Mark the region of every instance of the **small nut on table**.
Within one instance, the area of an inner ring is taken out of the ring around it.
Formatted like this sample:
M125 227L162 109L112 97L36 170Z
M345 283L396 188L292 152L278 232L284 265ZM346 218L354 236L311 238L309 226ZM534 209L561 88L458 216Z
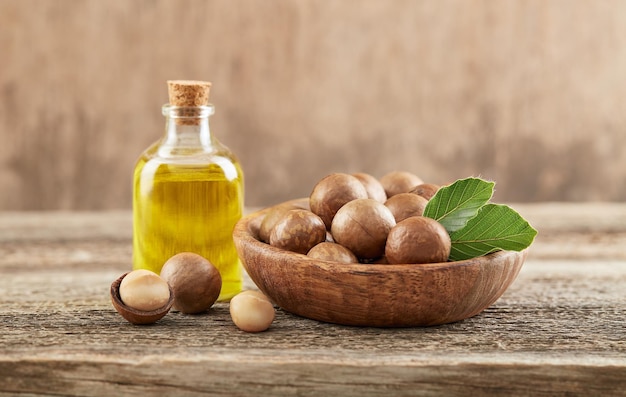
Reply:
M230 311L231 317L236 326L243 331L253 333L265 331L269 328L275 317L275 311L273 306L269 299L261 292L252 290L248 290L240 293L231 299L230 304Z
M221 291L222 285L222 279L218 269L208 260L200 255L189 252L183 252L175 255L166 261L161 270L160 275L170 286L174 292L174 309L186 314L196 314L204 312L213 306L217 300Z

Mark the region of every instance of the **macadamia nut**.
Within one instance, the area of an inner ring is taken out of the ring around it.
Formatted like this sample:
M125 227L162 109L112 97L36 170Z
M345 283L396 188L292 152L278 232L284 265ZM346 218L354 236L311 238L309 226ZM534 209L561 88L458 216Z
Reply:
M259 230L259 236L262 241L269 243L271 231L279 220L284 216L287 211L294 209L306 209L300 204L293 202L288 202L277 205L273 207L268 211L261 224Z
M371 175L366 173L355 173L351 174L358 179L364 186L367 192L369 198L374 199L382 203L386 201L387 197L384 188L378 179Z
M323 242L313 247L307 254L308 257L325 261L329 261L343 263L358 263L358 259L348 248L333 242Z
M269 299L262 293L258 291L248 290L240 293L231 299L229 308L232 319L236 326L243 331L252 333L265 331L270 327L275 317L275 310Z
M337 213L333 220L331 228L331 232L336 243L346 247L360 259L374 259L383 255L384 253L387 236L392 227L396 224L394 216L388 208L383 204L373 199L358 199L345 204Z
M423 213L425 208L428 203L427 199L416 194L410 193L400 193L391 197L384 203L386 207L388 207L394 216L397 223L412 216L421 216Z
M185 252L174 255L162 266L161 275L171 287L174 293L174 308L184 313L191 314L201 313L209 309L217 300L221 291L222 283L222 278L217 268L205 258L200 255L189 252Z
M166 305L170 297L170 291L167 282L157 274L148 270L142 269L138 269L127 274L123 279L120 285L119 290L120 298L124 304L135 309L143 311L150 311L158 309Z
M362 183L355 177L351 175L343 173L334 173L325 177L316 184L309 198L310 207L311 211L320 217L323 221L327 229L330 229L333 218L339 209L344 205L352 200L368 198L368 194L366 189Z
M385 255L390 264L418 264L440 262L447 262L451 249L451 240L446 230L440 223L433 219L421 216L415 216L406 219L396 224L389 233L386 244L385 251Z
M393 171L381 177L380 181L386 193L388 198L400 193L409 193L414 187L423 183L422 179L416 175L406 171Z
M326 226L320 217L307 210L297 209L287 211L276 223L269 236L269 242L272 246L286 250L295 252L305 254L315 245L326 240L327 234Z
M423 197L428 200L430 200L436 193L439 190L440 186L435 184L428 183L425 183L418 185L413 189L409 192L415 194L416 194Z

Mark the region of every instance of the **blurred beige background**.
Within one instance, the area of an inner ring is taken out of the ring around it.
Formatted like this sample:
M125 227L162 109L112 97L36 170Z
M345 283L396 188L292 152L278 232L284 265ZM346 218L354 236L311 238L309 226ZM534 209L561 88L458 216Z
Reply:
M129 0L0 0L0 210L30 210L53 209L93 210L131 207L131 171L140 152L163 134L164 121L159 109L167 100L166 79L200 79L213 81L211 100L217 111L211 121L212 131L240 157L246 176L246 204L260 206L309 194L314 183L328 173L363 171L379 177L394 169L413 171L427 181L441 183L476 174L497 181L497 202L566 201L626 201L626 1L565 0L543 1L263 0L171 1Z

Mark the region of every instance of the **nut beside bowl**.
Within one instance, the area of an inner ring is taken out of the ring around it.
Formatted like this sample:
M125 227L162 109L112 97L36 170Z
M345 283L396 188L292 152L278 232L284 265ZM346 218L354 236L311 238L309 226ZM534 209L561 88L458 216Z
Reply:
M154 310L146 311L138 310L127 305L123 302L120 296L119 290L121 282L128 273L125 273L113 282L110 289L111 300L114 307L119 314L128 321L133 324L142 325L154 323L166 315L170 310L174 301L174 294L170 286L170 294L169 299L163 307Z
M516 278L527 255L527 251L501 251L484 256L462 261L424 264L348 264L324 261L274 247L260 241L258 231L263 218L269 209L264 209L242 218L235 227L234 238L236 247L244 267L255 284L277 305L287 311L300 316L320 321L353 326L393 327L430 326L459 321L477 315L496 301Z

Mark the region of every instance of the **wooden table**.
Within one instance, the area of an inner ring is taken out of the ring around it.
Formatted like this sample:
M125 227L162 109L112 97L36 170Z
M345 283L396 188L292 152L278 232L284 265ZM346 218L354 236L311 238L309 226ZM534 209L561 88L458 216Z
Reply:
M0 395L226 395L230 396L271 395L339 396L418 395L527 395L531 396L626 395L626 204L539 204L514 206L540 231L518 278L498 302L479 315L462 322L429 328L389 329L343 327L300 318L279 310L270 331L258 334L244 334L232 324L226 303L217 304L208 314L192 316L172 312L153 326L132 326L113 310L108 294L111 281L131 267L131 212L77 213L0 213Z

